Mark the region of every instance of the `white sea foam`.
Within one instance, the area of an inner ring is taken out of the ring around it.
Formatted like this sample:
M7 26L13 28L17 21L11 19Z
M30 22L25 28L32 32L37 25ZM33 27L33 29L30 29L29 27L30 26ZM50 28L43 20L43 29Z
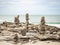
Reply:
M47 25L59 27L60 29L60 24L47 24Z

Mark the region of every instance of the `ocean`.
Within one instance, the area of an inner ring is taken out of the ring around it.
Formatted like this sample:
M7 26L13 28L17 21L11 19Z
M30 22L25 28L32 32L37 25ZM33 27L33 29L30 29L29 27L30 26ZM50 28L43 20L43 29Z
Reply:
M29 19L31 19L29 21L30 23L39 24L42 16L46 17L45 18L46 23L49 24L60 24L60 15L29 15ZM18 15L0 15L0 23L6 21L10 22L14 22L14 17ZM25 15L20 15L19 20L20 18L20 22L25 22Z

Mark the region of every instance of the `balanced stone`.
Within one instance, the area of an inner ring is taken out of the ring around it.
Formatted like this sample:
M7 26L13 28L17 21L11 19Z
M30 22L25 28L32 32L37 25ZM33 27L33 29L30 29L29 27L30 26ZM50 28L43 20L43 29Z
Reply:
M45 17L41 17L41 25L45 25Z
M26 28L27 32L28 30L29 26L28 28L29 22L29 14L27 12L26 17Z
M16 34L15 33L14 42L18 42L18 35Z
M20 15L16 16L14 22L16 23L14 24L19 24L20 20L19 22L19 16Z
M45 17L42 17L41 20L40 29L41 33L43 33L44 35L45 31Z
M7 21L3 22L3 24L6 28L8 24L7 25Z

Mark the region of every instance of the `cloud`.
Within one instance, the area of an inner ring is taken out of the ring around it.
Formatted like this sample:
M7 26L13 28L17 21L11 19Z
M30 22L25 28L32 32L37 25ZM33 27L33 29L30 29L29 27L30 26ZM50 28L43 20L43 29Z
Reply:
M57 13L58 9L60 9L60 4L59 0L0 0L0 9L4 10L2 9L6 10L8 10L6 12L6 14L9 9L10 10L11 14L13 9L15 13L16 10L18 13L23 13L23 14L27 11L31 13L32 14L42 14L53 13L51 12L56 13ZM4 8L2 8L2 7L3 7ZM0 12L1 12L1 11L0 10Z

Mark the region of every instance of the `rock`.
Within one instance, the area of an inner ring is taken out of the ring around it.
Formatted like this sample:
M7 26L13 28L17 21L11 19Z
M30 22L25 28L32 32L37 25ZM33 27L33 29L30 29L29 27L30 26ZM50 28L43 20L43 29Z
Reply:
M19 15L14 18L15 20L14 19L15 24L19 24L20 20L19 22Z
M30 14L26 13L26 20L29 20L29 15Z
M27 12L26 17L26 28L27 32L28 30L29 26L28 28L29 22L29 14Z
M45 25L45 17L41 17L41 25Z
M26 36L26 29L22 29L21 32L22 35L25 36Z
M41 20L40 28L39 33L44 34L45 32L45 17L42 17Z
M8 26L7 23L7 21L6 21L2 23L4 24L3 25L6 27Z
M16 34L15 33L14 42L18 42L19 38L18 40L18 35Z

